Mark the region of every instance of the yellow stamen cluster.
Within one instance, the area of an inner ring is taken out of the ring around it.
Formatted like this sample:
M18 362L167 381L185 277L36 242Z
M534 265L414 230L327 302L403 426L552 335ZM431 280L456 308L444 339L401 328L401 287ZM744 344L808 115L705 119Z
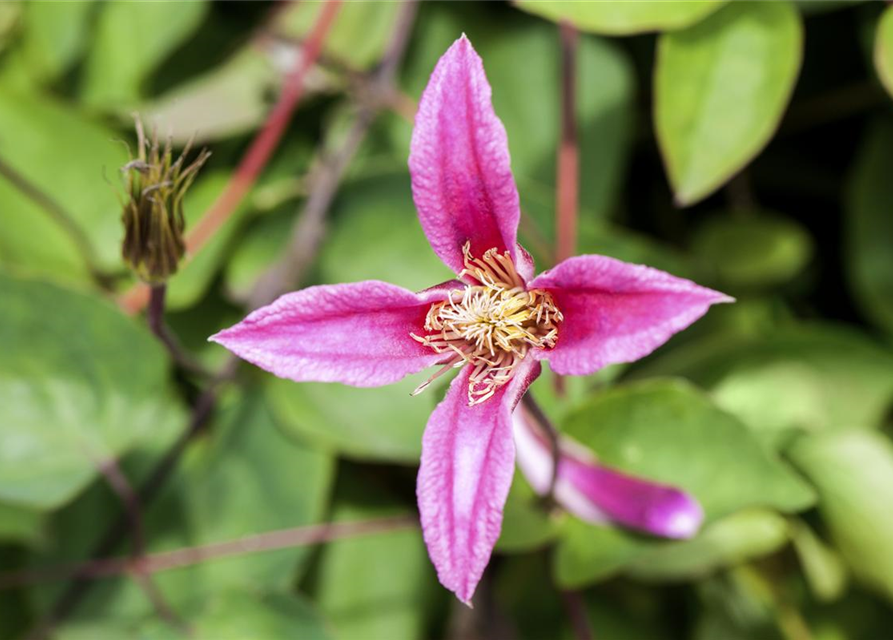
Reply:
M527 290L508 253L500 254L494 249L487 250L481 258L474 258L470 252L470 243L463 247L465 268L460 275L469 285L465 288L451 291L447 300L433 304L426 317L425 330L430 333L424 336L411 334L413 338L438 353L448 354L443 367L413 393L419 393L435 379L450 369L468 364L472 367L468 392L470 405L478 404L492 397L499 388L511 380L517 366L532 347L548 349L554 347L558 338L558 326L563 318L549 293L542 290Z

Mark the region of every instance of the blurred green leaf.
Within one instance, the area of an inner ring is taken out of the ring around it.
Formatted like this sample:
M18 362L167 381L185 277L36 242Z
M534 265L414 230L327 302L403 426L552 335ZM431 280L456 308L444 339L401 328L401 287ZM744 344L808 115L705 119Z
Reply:
M267 55L253 47L248 47L206 73L180 85L142 107L140 111L146 122L156 125L159 131L171 136L176 144L182 144L194 137L199 144L249 132L261 124L270 107L268 97L279 84L281 75Z
M391 38L401 3L383 2L347 2L340 7L324 43L323 51L325 55L357 71L368 70L381 59ZM320 2L294 3L276 18L275 30L282 35L300 40L305 39L318 19L324 3Z
M10 39L10 35L13 34L19 22L22 11L22 3L17 1L11 1L0 4L0 53L6 48Z
M695 26L660 36L655 71L655 128L669 178L679 205L693 204L713 192L756 156L771 138L791 95L801 63L802 31L799 15L788 2L736 2L728 5Z
M230 297L237 300L246 300L253 290L254 285L265 270L280 256L286 245L294 222L294 215L290 212L259 217L243 236L230 258L225 265L225 279L227 292Z
M4 322L0 324L0 460L0 500L36 509L52 509L71 499L98 475L96 465L109 458L116 458L170 424L181 424L184 418L180 403L170 394L167 377L168 365L165 352L156 339L104 301L44 283L0 276L0 294L4 307Z
M872 321L889 332L893 332L893 259L888 240L893 232L893 218L889 205L893 196L893 186L888 175L893 157L893 121L886 119L878 121L867 131L849 180L844 221L846 233L846 266L851 284L858 303Z
M417 465L421 451L421 437L436 400L431 390L413 398L409 394L430 376L431 372L421 372L392 385L371 389L324 383L297 383L268 376L268 391L272 406L284 428L318 446L354 459L386 461Z
M874 64L880 80L888 92L893 96L893 8L887 7L878 21L874 49Z
M20 63L24 65L34 80L54 80L69 69L82 56L89 41L89 21L99 5L91 0L72 0L64 2L23 2L23 7Z
M40 542L43 536L44 514L36 510L0 502L0 542L17 542L32 544Z
M568 435L594 450L604 464L632 474L681 488L691 493L703 505L708 523L749 507L765 507L796 512L809 506L814 498L811 489L781 462L768 454L738 420L715 407L701 392L680 381L658 380L619 387L595 396L590 403L568 418L563 426ZM638 557L649 545L674 544L656 542L631 533L572 521L560 540L555 564L556 580L565 587L579 586L615 573Z
M648 32L678 29L693 25L723 5L726 0L703 0L699 2L637 1L632 2L613 0L594 2L536 0L516 0L515 4L523 10L556 22L566 21L583 31L608 35L629 35Z
M336 640L359 640L397 638L420 638L424 636L426 605L437 588L437 581L419 529L405 529L333 541L326 545L320 558L317 594L320 610L331 622ZM369 483L368 479L355 475L350 477L351 485L334 504L333 521L361 521L397 515L408 512L405 508Z
M144 517L148 551L157 552L229 541L256 534L320 523L326 511L334 475L334 461L329 455L306 446L283 432L269 411L260 392L252 391L224 397L209 433L194 443L157 500L147 509ZM220 592L231 588L244 589L259 593L287 591L304 570L312 547L303 546L260 552L251 552L210 560L155 574L154 581L177 610L202 608ZM118 511L116 502L101 486L55 516L48 531L53 541L33 562L41 567L67 558L85 557L97 540L96 522L109 522ZM140 621L155 610L140 588L126 576L107 580L96 586L78 612L78 620L109 616L124 620ZM38 608L46 607L58 593L59 585L48 585L35 592ZM143 476L128 466L130 478Z
M534 550L542 547L554 538L558 530L558 515L548 513L542 498L533 491L521 472L516 470L504 509L501 533L496 546L497 551L505 553L516 553Z
M855 576L893 601L893 511L889 508L893 500L893 445L885 435L871 431L857 430L845 432L805 436L797 441L790 452L791 459L815 486L819 496L819 511L839 549Z
M743 215L735 217L724 214L714 216L699 228L693 243L693 251L708 273L713 273L720 286L729 288L733 291L742 288L772 287L787 282L803 271L813 254L812 239L802 226L789 218L761 213L754 215Z
M343 189L332 211L333 223L321 249L319 257L320 281L326 283L351 282L374 279L393 283L415 291L427 288L456 277L431 250L419 223L412 199L408 173L385 175L359 181Z
M639 556L625 568L625 573L641 580L656 581L683 581L701 578L724 567L737 564L775 552L788 542L789 529L786 519L775 512L762 509L748 509L728 516L709 525L695 538L691 540L667 543L648 550Z
M115 190L118 169L128 161L127 148L116 140L116 133L79 114L68 105L46 96L0 88L0 158L62 206L84 230L92 242L95 258L99 265L110 270L121 269L120 243L123 233L120 218L120 206ZM87 272L71 241L41 208L23 196L5 178L0 178L0 208L3 212L3 223L0 227L0 264L6 267L67 281L86 281Z
M91 48L86 61L81 97L90 106L108 109L124 109L136 106L145 95L145 84L158 64L163 62L198 28L205 16L209 5L202 0L195 0L187 2L115 2L102 3Z
M657 358L635 372L635 376L674 375L687 377L699 385L715 392L724 409L734 412L756 432L777 430L784 427L835 429L856 426L879 426L893 399L893 354L858 331L842 326L815 323L776 329L770 337L734 337L719 335L688 345L686 349ZM778 384L789 393L780 402Z
M827 545L808 524L798 519L791 519L791 530L793 545L801 564L806 579L811 591L818 600L825 602L835 600L841 597L847 588L847 570L840 555L832 548Z

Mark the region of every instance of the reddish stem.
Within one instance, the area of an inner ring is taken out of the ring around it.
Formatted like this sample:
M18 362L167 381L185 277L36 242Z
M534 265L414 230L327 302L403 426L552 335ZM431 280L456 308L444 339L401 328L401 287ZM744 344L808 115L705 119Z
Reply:
M304 92L305 77L316 61L343 0L327 0L301 50L299 62L285 79L279 99L269 114L264 124L240 162L233 176L222 193L205 214L186 236L185 241L188 254L195 255L227 221L253 186L277 147ZM149 299L148 287L139 283L120 297L119 303L127 313L135 313L145 307Z
M556 217L557 223L555 261L560 262L574 255L576 251L579 179L579 156L576 120L576 76L577 32L573 26L566 22L562 22L560 28L562 67L561 112L561 137L558 150L556 183L557 187L556 204ZM560 395L564 394L564 380L559 376L555 376L555 391Z
M576 73L577 33L574 27L567 23L562 23L560 27L562 55L561 128L561 137L557 161L557 200L556 204L557 216L556 262L560 262L574 255L576 250L579 176L579 157L576 120Z

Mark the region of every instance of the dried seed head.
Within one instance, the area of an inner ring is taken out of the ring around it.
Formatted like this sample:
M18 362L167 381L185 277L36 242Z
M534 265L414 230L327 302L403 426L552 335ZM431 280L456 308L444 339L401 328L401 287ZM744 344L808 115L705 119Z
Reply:
M175 273L185 252L183 236L185 221L183 213L183 197L210 154L209 150L202 150L191 164L185 165L191 146L191 141L177 159L173 159L172 144L169 138L162 148L158 141L157 132L153 132L151 140L146 137L142 124L137 117L138 155L120 169L125 177L126 200L123 204L122 222L126 231L121 252L125 261L143 281L152 284L162 283Z

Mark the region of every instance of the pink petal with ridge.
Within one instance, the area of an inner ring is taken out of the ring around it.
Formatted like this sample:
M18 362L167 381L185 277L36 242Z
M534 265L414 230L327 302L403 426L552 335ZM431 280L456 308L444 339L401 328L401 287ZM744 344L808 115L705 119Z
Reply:
M509 251L521 275L528 279L532 274L532 262L517 248L516 237L520 216L519 197L511 171L507 139L504 127L492 108L491 91L480 58L463 34L440 59L420 100L413 133L409 161L413 194L422 227L435 253L458 274L463 268L462 246L470 239L472 254L479 258L489 248Z
M554 497L559 504L581 519L595 523L615 522L628 527L662 537L684 539L696 535L703 521L704 513L698 501L680 489L629 475L600 465L586 449L572 440L562 437L559 442L559 470L554 490ZM521 407L514 412L514 433L518 465L534 490L543 496L548 492L553 472L553 458L550 444Z
M431 303L448 297L448 287L436 287L418 294L378 280L346 284L315 286L282 296L274 302L253 312L240 323L208 339L219 343L240 357L278 376L298 381L339 382L360 387L380 386L395 382L407 375L420 371L439 362L444 357L412 339L409 333L423 334L424 320Z
M549 360L552 369L561 375L588 375L610 364L635 361L649 354L672 336L703 316L712 304L733 301L730 297L653 268L627 263L606 256L585 255L570 258L533 279L527 287L549 290L564 317L556 347L551 350L534 352L536 357Z
M421 463L418 476L417 495L425 543L441 583L456 594L461 601L468 604L488 562L500 533L504 506L513 476L515 454L512 436L511 412L541 368L537 362L527 359L520 366L513 380L488 400L472 407L468 407L468 382L471 369L467 365L453 381L445 399L438 405L430 418L423 437Z

